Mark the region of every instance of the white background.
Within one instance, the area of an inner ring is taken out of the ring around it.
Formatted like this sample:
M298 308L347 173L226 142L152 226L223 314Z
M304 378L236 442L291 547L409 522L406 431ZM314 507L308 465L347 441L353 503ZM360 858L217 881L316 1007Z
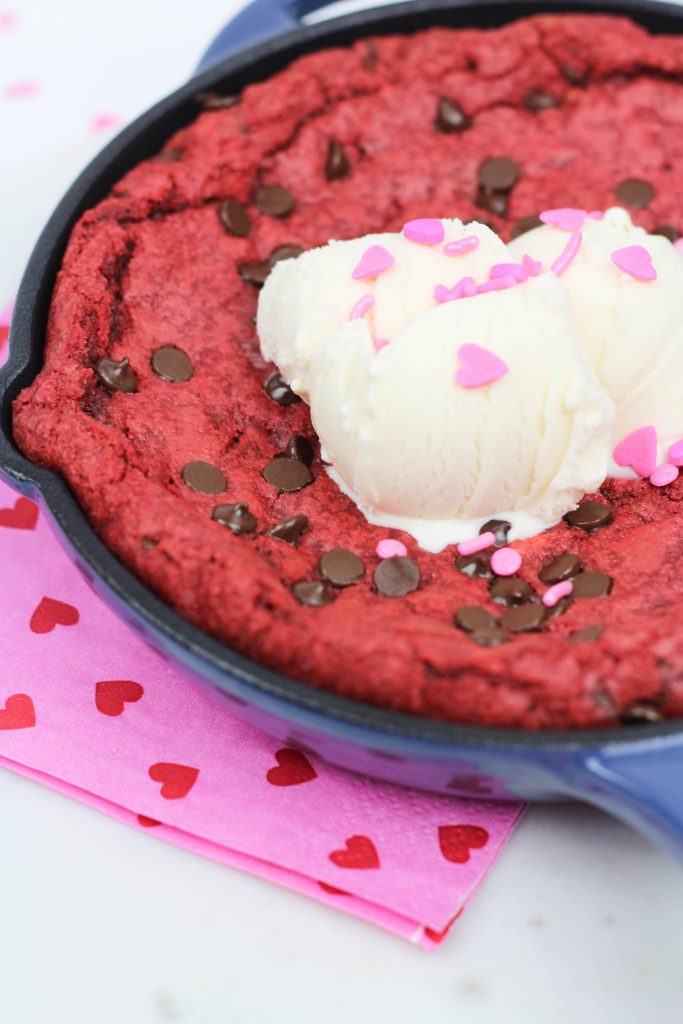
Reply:
M683 870L636 835L595 811L575 805L532 808L495 870L439 951L428 954L361 922L138 833L31 782L2 771L0 775L0 1024L151 1024L173 1020L187 1024L341 1024L350 1021L402 1024L679 1024L683 1018ZM112 132L91 130L92 120L105 114L128 120L183 81L213 34L239 5L232 0L203 0L187 5L161 0L118 0L114 5L82 0L0 0L0 15L16 12L17 28L0 32L0 309L10 296L37 232L63 189ZM4 100L5 89L35 80L40 90L20 100Z

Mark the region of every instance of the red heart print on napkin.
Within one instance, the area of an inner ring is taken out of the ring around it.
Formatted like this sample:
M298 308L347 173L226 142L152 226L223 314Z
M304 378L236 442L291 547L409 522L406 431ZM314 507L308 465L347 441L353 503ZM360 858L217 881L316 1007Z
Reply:
M466 863L470 858L471 849L482 849L488 841L489 837L487 830L479 826L467 825L450 825L439 827L438 833L441 852L445 859L454 863Z
M329 854L329 858L338 868L365 869L379 868L380 862L375 845L366 835L353 835L345 841L346 848L342 850L336 850Z
M148 771L149 777L154 781L162 784L160 794L167 799L180 799L185 797L191 790L199 774L199 769L181 764L161 762L151 766Z
M36 527L39 516L39 510L35 503L24 497L19 497L15 502L13 508L0 508L0 527L15 529L32 530Z
M34 727L36 723L35 708L32 700L27 694L14 694L6 699L4 710L0 710L0 730L11 730Z
M57 625L68 626L75 625L79 620L79 611L70 604L48 597L43 597L33 613L30 622L30 628L34 633L43 634L51 632Z
M150 828L158 826L162 824L162 822L158 820L143 814L138 814L137 817L138 822L141 826L146 828Z
M268 782L275 786L289 786L301 784L316 779L317 773L306 756L301 751L291 748L282 748L276 752L275 757L279 765L270 769L266 776Z
M103 714L114 717L123 714L126 702L136 702L140 700L144 692L142 685L132 680L108 680L96 682L95 693L96 708Z

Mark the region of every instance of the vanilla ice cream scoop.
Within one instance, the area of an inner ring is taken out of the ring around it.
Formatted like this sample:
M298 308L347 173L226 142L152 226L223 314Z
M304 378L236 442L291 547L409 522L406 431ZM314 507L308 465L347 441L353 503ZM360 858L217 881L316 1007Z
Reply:
M260 295L258 328L264 355L277 364L294 389L310 403L312 420L332 476L373 523L407 530L423 547L434 551L474 535L487 519L498 516L512 522L511 538L531 535L558 521L587 492L599 486L607 473L613 409L574 333L567 294L554 274L533 277L538 268L512 266L507 248L488 228L478 224L428 221L401 235L381 235L332 244L276 266Z

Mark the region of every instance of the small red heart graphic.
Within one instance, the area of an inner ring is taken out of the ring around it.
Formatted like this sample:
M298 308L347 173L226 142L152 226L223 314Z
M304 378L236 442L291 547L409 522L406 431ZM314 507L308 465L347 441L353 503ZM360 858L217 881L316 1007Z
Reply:
M19 529L31 530L35 529L39 516L38 506L27 498L21 497L16 500L13 508L4 508L0 509L0 527Z
M110 680L97 682L95 689L95 700L97 709L103 714L114 717L123 714L125 702L136 702L140 700L144 692L142 685L130 680Z
M271 768L267 773L266 777L268 782L275 786L291 786L311 781L317 778L317 773L306 756L299 749L283 748L276 752L275 757L279 766Z
M199 769L181 764L161 762L153 765L149 768L148 773L151 779L156 782L162 783L160 795L167 799L179 799L185 797L191 790L199 774Z
M464 908L460 908L453 918L452 918L441 931L437 931L425 926L424 931L425 936L438 944L446 937L455 921L461 916Z
M337 866L342 868L363 869L379 868L380 860L374 843L367 837L363 835L353 835L346 840L346 848L342 850L336 850L329 854L329 859Z
M149 828L155 827L160 825L163 823L156 819L142 814L138 814L137 817L138 822L142 827Z
M341 889L322 881L318 880L317 883L320 888L325 892L329 894L336 895L342 895L346 896L350 895L346 890Z
M49 633L58 625L68 626L75 625L79 620L79 613L75 606L44 596L33 613L30 622L30 628L34 633L41 634Z
M454 863L466 863L470 858L470 850L475 849L482 849L488 841L489 837L487 830L480 826L466 825L439 826L438 833L440 850L445 859Z
M36 723L35 711L33 701L27 694L15 694L6 699L4 710L0 710L0 730L11 730L34 727Z

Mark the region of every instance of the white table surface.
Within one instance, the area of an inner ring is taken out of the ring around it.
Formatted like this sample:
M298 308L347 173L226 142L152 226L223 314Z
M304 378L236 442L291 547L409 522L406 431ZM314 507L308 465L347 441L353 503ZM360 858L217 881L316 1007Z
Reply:
M439 951L430 954L345 915L170 846L6 771L0 771L0 1024L152 1024L174 1020L186 1024L341 1024L350 1021L402 1024L679 1024L683 1019L683 870L644 840L598 812L576 805L532 808L493 873ZM0 192L0 292L8 295L37 232L59 194L104 139L85 135L73 113L87 102L129 118L184 79L205 42L239 4L232 0L203 0L188 13L167 0L118 0L115 9L83 0L23 0L14 5L32 36L31 67L17 37L0 39L0 87L42 73L51 85L27 107L0 108L3 180L13 186ZM44 132L37 134L32 119L42 110Z

